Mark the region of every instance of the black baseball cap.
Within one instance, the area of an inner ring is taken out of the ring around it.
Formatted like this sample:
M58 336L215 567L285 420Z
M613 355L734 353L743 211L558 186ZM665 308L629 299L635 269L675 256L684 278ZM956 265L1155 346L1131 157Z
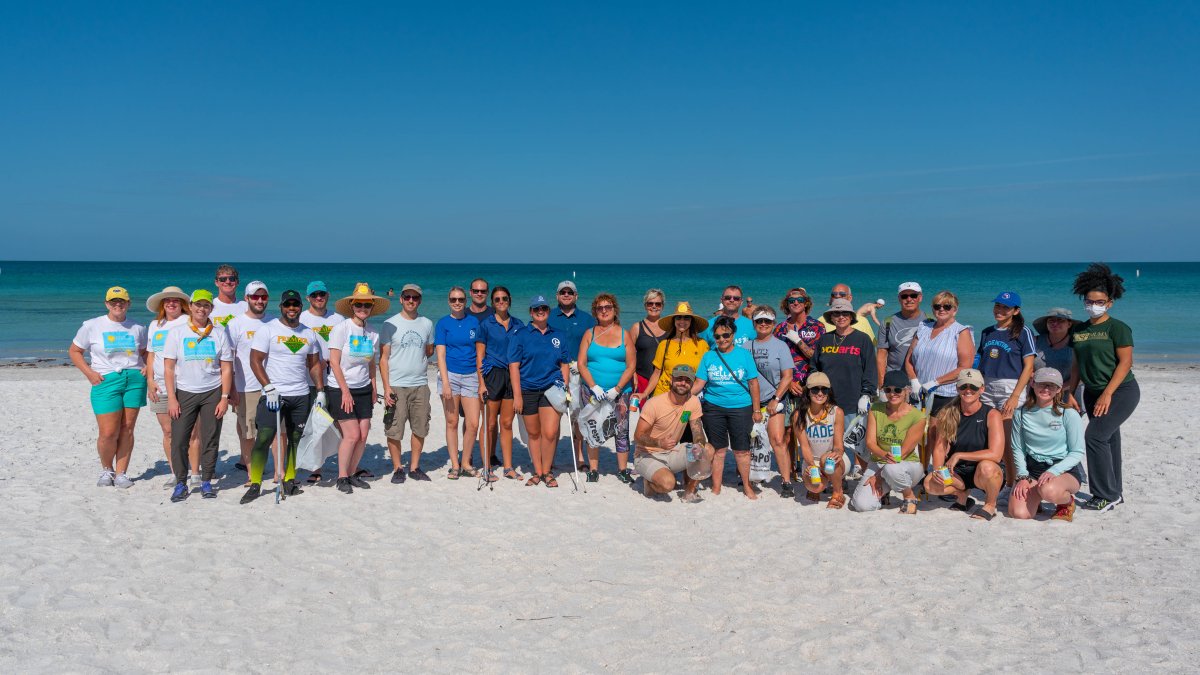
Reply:
M295 290L287 290L282 293L280 300L280 306L290 301L294 301L303 304L303 299L299 292Z

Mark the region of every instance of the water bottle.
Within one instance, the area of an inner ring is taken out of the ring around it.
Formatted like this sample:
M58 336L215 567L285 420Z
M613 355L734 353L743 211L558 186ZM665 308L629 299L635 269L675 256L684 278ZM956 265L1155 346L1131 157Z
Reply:
M831 456L827 457L824 463L824 473L828 475L833 475L835 471L836 467L836 460Z

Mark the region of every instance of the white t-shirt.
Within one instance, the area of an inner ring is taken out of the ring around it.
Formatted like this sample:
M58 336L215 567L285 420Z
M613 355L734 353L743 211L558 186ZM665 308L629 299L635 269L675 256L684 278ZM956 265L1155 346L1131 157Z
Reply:
M244 313L233 318L227 326L231 348L235 355L234 368L234 382L236 390L240 393L260 391L262 387L253 373L250 366L250 354L255 333L261 327L275 318L266 313L262 319L255 319Z
M300 325L295 330L282 323L278 318L265 324L256 331L252 343L252 349L266 354L265 370L270 381L281 396L300 396L308 394L311 382L307 362L308 354L319 354L318 337L310 328Z
M347 319L336 312L328 312L325 317L316 316L306 309L299 316L300 323L312 329L318 337L321 358L327 363L329 359L328 344L332 329Z
M213 328L206 337L201 338L186 324L172 329L160 354L164 361L171 359L175 360L175 389L190 393L202 393L211 391L221 386L221 371L220 362L230 362L234 361L226 329L218 324L213 324Z
M128 369L139 369L144 365L141 352L145 350L147 340L145 327L130 319L120 323L112 321L106 314L84 322L73 339L73 344L89 353L92 369L102 376Z
M356 389L370 385L369 366L375 357L379 341L379 334L367 328L357 326L353 321L347 320L335 326L330 334L329 348L340 350L340 361L343 375L349 388ZM338 388L338 383L332 371L333 367L331 361L327 381L327 387Z
M210 314L210 320L216 323L226 327L230 320L237 316L241 316L248 311L248 303L244 300L240 300L234 303L225 303L218 298L214 298L213 303L213 309Z
M426 354L426 346L434 343L432 320L419 316L414 320L408 320L401 314L397 314L385 321L381 329L380 345L387 343L390 349L388 364L389 385L393 387L414 387L427 384L427 371L429 358Z
M174 320L166 321L160 325L157 321L152 321L149 327L147 351L156 355L153 360L153 374L157 390L161 393L165 393L165 365L161 356L161 352L172 329L182 325L186 325L189 319L188 315L181 315Z

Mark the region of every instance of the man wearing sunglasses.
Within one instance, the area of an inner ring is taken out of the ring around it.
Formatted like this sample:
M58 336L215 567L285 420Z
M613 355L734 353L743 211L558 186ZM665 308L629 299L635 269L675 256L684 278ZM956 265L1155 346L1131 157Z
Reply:
M316 334L321 360L325 368L326 375L329 375L329 353L328 340L333 328L345 320L342 315L329 311L329 293L326 285L323 281L315 280L307 285L306 294L309 305L307 309L300 314L299 319L300 323L309 328ZM321 471L317 470L311 473L307 479L308 484L316 484L321 478ZM309 392L315 395L315 389Z
M877 305L873 303L867 303L857 309L852 327L864 333L874 342L876 338L874 331L866 315L870 313ZM830 294L829 307L837 300L843 300L853 305L853 297L851 289L847 284L839 283L832 287ZM832 332L835 328L833 324L828 322L822 314L821 321L825 328L826 332Z
M495 315L494 309L488 305L488 301L489 284L484 278L476 278L470 283L467 310L469 314L475 316L481 324L485 318Z
M565 346L570 362L570 377L573 382L568 382L568 392L577 380L582 386L577 366L578 354L584 333L596 325L594 317L589 313L578 311L577 305L578 295L577 288L573 281L565 280L559 283L557 289L557 306L552 309L547 322L554 330L565 334ZM575 424L570 424L573 430L574 442L573 446L576 450L575 463L585 472L588 466L583 457L583 439Z
M733 347L740 347L746 341L754 338L755 334L754 324L750 318L742 313L743 295L741 288L735 285L730 285L724 289L721 300L721 307L716 316L725 316L735 319L736 329L733 340ZM716 342L713 332L716 321L712 321L706 329L698 336L708 343L710 350L716 348Z
M255 422L262 386L253 374L250 362L254 334L273 319L266 312L269 300L269 290L262 281L250 281L245 290L245 297L248 307L247 311L234 317L227 326L231 348L235 354L234 369L234 383L237 394L235 408L237 419L237 430L241 451L239 469L245 471L249 465L252 450L257 433Z
M213 300L213 309L210 317L211 321L226 327L234 317L243 315L248 309L247 302L237 299L237 290L239 283L239 274L236 268L228 264L222 264L217 269L215 275L215 286L217 290L217 295Z
M899 285L898 296L900 310L885 319L878 336L876 358L878 385L881 389L886 372L904 371L904 361L914 336L921 323L928 318L921 310L922 294L922 287L916 281L908 281ZM915 396L920 392L914 391Z
M393 466L392 483L402 483L407 479L401 458L405 424L411 429L409 474L416 480L428 480L428 476L420 469L419 464L425 438L428 434L431 417L431 393L428 383L428 366L435 349L432 320L417 314L422 301L422 288L416 284L408 282L401 290L401 311L383 323L380 334L379 374L385 403L384 430Z

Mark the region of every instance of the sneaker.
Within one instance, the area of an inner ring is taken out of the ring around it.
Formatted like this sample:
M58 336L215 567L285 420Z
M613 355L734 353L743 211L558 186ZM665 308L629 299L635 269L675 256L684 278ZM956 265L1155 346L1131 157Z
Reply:
M1071 500L1066 504L1058 505L1054 514L1052 517L1053 520L1060 520L1068 522L1073 522L1073 516L1076 506L1075 501Z
M127 489L133 486L134 481L128 477L125 473L120 473L115 475L112 481L112 485L119 488Z
M353 494L353 486L348 478L339 477L336 481L336 486L338 490L346 494Z
M394 484L400 484L405 482L406 478L405 470L402 468L395 470L392 475L390 481Z
M853 468L851 473L845 476L845 480L852 481L861 479L863 475L861 468L856 465Z
M586 473L586 482L590 482L594 483L599 481L599 474L598 470L588 470Z
M170 502L179 502L185 500L190 494L186 482L178 482L175 487L170 498Z
M110 487L114 485L115 472L111 470L102 470L99 475L96 485L99 487Z
M780 496L783 498L790 498L794 497L794 489L792 483L785 481L781 483L780 490Z
M250 487L248 488L246 492L240 500L240 504L248 504L261 496L261 483L251 483Z
M630 469L626 469L622 470L617 473L617 478L623 483L632 485L635 481L635 479Z
M282 485L282 494L285 496L293 496L304 493L299 487L295 481L295 480L285 480Z
M210 481L205 481L201 480L200 490L203 498L208 499L215 498L217 495Z
M364 489L370 489L371 485L363 479L356 476L352 476L347 479L353 487Z
M431 481L430 477L423 471L419 467L414 469L410 469L408 473L411 478L418 481Z
M1110 501L1102 498L1094 497L1084 504L1084 508L1103 513L1111 510L1119 504L1123 503L1123 498L1119 496L1116 500Z

